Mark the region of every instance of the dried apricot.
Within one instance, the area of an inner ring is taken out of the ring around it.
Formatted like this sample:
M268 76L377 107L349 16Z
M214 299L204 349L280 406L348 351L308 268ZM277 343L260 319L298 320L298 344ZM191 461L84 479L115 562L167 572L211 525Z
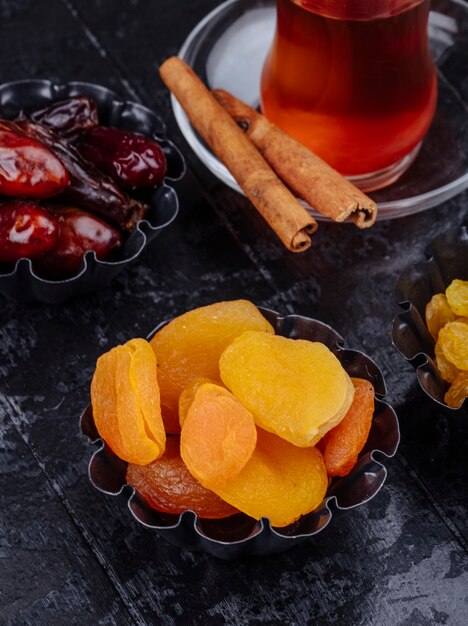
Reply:
M164 452L166 438L161 414L157 378L157 363L155 355L148 342L142 339L134 339L124 345L116 347L98 359L91 385L91 397L94 421L99 434L102 438L119 457L128 462L143 465L147 464L156 459Z
M256 519L267 517L273 526L284 527L317 508L324 498L328 485L328 479L322 455L316 448L300 448L262 429L258 429L257 445L250 459L238 476L230 481L225 487L215 490L220 497L246 514Z
M368 438L374 411L374 387L369 381L352 377L355 393L351 406L344 418L339 424L324 436L324 459L328 474L332 476L345 476L350 473L357 461L358 457Z
M347 412L353 399L354 388L350 378L334 354L322 343L291 339L248 330L235 340L223 353L220 360L221 377L224 383L253 415L257 425L298 446L313 446L329 430L338 424Z
M226 347L237 337L247 330L255 330L274 334L274 329L253 304L245 300L221 302L193 310L174 319L154 336L151 342L159 363L158 378L161 394L161 402L163 417L167 432L176 434L180 432L178 409L179 396L193 379L203 377L220 382L219 367L219 358Z
M446 290L446 296L451 309L457 316L468 317L468 281L456 279L455 278Z
M426 323L429 331L436 342L437 340L440 329L446 324L454 320L456 316L450 307L446 297L444 294L435 294L426 307Z
M468 397L468 372L463 370L456 378L445 395L445 401L447 405L453 408L459 408L463 403L466 397Z
M441 376L445 381L452 383L461 371L446 358L443 351L439 341L435 345L435 360L437 368Z
M222 500L219 496L206 489L191 475L181 458L179 450L180 446L179 437L169 435L167 439L166 450L161 458L143 467L138 465L128 464L126 482L133 486L152 508L165 513L179 514L187 510L192 510L201 518L212 519L223 518L238 513L238 510Z
M182 392L179 398L179 421L181 428L183 425L190 407L192 403L196 393L203 384L208 383L216 384L215 381L211 380L207 378L194 378L185 388Z
M192 475L205 487L212 490L222 487L239 474L251 457L257 441L257 433L253 416L236 397L223 387L208 383L202 385L196 393L182 428L181 439L181 456Z
M468 370L468 324L458 321L447 323L440 331L438 344L439 343L445 357L460 370Z

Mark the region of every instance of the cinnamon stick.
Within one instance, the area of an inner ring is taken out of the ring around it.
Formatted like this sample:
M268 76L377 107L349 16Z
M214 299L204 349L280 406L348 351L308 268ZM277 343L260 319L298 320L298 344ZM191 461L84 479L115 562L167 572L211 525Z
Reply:
M295 193L317 211L337 222L342 222L348 217L360 228L367 228L373 225L377 216L377 204L311 151L245 103L223 90L213 90L213 95L249 137L278 175Z
M185 111L192 124L217 156L228 168L244 192L288 249L294 252L301 252L309 248L311 244L310 236L317 228L316 222L281 181L249 139L185 62L178 58L172 57L163 63L160 69L161 78Z

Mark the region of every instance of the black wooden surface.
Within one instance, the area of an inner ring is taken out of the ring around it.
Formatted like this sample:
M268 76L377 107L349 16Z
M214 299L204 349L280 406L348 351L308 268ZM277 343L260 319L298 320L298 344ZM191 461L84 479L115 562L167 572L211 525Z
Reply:
M426 243L445 228L459 226L466 215L467 193L425 214L377 225L368 233L348 226L321 225L310 251L300 256L287 254L245 201L211 177L182 141L171 115L168 95L155 73L157 64L176 51L192 27L219 2L210 0L0 0L0 82L31 77L99 82L156 109L167 123L173 137L186 152L190 168L185 180L177 185L181 203L180 217L134 266L100 294L57 308L39 305L22 306L0 299L0 623L5 624L166 624L170 625L267 624L467 624L467 416L446 416L420 392L413 371L391 346L390 331L396 308L392 299L394 282L402 268L420 259ZM78 431L78 418L89 397L89 382L98 354L133 336L145 336L159 321L212 301L242 296L281 312L307 314L332 324L352 346L371 354L384 371L391 401L399 413L403 437L399 454L389 464L388 482L375 500L335 521L313 541L278 556L223 563L207 555L182 552L134 522L121 500L100 495L87 481L86 466L92 450Z

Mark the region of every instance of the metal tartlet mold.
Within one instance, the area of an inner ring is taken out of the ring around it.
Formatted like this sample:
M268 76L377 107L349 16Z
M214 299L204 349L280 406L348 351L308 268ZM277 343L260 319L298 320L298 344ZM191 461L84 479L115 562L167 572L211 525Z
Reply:
M330 327L316 320L296 315L281 316L273 311L259 309L275 328L276 334L291 338L322 342L329 347L338 358L350 376L365 378L373 383L376 393L375 410L371 429L367 443L361 453L357 464L349 475L332 481L324 500L317 509L285 528L273 528L268 519L258 521L243 514L238 514L222 520L203 520L190 510L178 515L161 513L151 508L125 480L127 463L118 458L99 436L94 423L91 405L87 407L81 418L81 430L91 443L98 447L90 459L88 470L89 478L94 487L102 493L124 498L133 517L143 526L151 529L174 544L186 550L203 551L223 559L232 559L252 555L267 555L282 552L317 534L325 529L335 515L366 503L377 494L386 480L387 472L384 462L396 453L400 438L398 419L392 407L383 400L387 391L381 371L373 361L361 352L345 348L343 338ZM163 326L162 323L150 336Z
M435 402L449 411L460 411L468 406L467 399L458 409L448 406L443 399L449 386L442 378L436 366L434 353L435 343L427 328L425 321L425 309L427 304L435 294L444 292L454 279L468 280L468 227L465 225L458 229L452 229L439 235L428 244L424 252L425 260L405 270L398 279L395 290L396 299L402 310L394 319L392 333L394 346L407 361L414 367L420 385L424 392Z
M63 280L48 280L36 274L31 260L24 258L12 266L0 265L0 293L21 302L37 301L50 304L60 304L76 296L97 291L106 285L120 272L139 257L145 248L167 227L172 223L178 214L179 206L177 194L167 181L176 181L182 178L186 168L184 159L177 147L166 137L166 128L163 122L152 110L137 103L119 99L118 95L104 86L83 82L72 82L59 84L46 80L21 80L0 85L0 119L14 119L21 110L44 106L51 102L79 95L91 97L97 104L100 124L141 133L156 140L161 146L167 159L168 169L164 183L145 199L150 208L144 219L138 222L135 228L126 239L116 258L110 261L99 261L94 252L88 252L84 257L81 270L77 275Z

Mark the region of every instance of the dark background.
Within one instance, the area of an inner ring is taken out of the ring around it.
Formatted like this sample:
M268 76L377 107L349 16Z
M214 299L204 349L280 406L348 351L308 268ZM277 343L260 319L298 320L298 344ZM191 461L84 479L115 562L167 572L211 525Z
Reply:
M190 164L186 178L177 185L182 208L178 219L135 264L102 293L57 308L40 305L24 306L0 299L0 623L5 624L242 624L465 624L467 619L466 416L445 415L419 390L414 373L391 346L391 323L396 310L393 297L394 282L404 267L421 259L427 241L447 228L459 226L466 215L467 193L423 214L377 225L368 233L351 227L321 224L310 251L300 256L286 252L246 201L210 176L182 140L171 115L168 94L157 76L156 65L177 50L193 26L218 3L214 0L0 0L0 82L32 77L100 82L127 98L141 101L161 114ZM183 552L136 524L121 500L97 493L88 482L86 468L92 449L78 431L78 419L89 398L89 383L98 354L132 337L146 335L158 322L200 305L241 296L284 313L305 314L327 322L347 338L348 346L364 350L378 362L386 377L390 400L399 412L402 434L400 452L388 464L389 478L378 498L335 521L314 540L283 555L224 563L207 555Z

